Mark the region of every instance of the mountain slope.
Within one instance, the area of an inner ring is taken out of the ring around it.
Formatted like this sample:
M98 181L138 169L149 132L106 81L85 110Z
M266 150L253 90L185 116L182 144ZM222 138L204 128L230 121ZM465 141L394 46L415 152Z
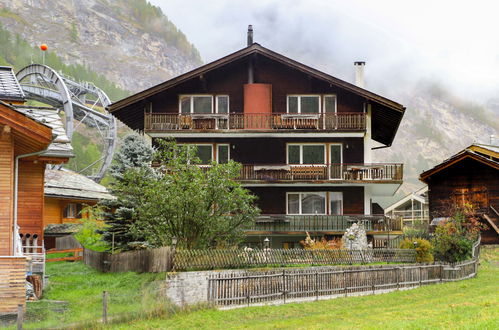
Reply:
M194 46L190 44L184 34L175 27L163 14L160 9L151 5L145 0L79 0L75 1L59 0L4 0L0 6L0 21L4 28L21 36L33 45L45 44L68 64L88 65L94 71L104 75L123 89L135 92L149 87L201 64L199 53Z

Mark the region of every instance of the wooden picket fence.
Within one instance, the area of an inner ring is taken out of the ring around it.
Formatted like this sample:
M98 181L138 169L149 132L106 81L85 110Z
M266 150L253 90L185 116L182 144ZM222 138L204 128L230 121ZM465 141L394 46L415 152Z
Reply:
M312 271L308 268L303 269L275 270L257 272L249 271L244 273L212 275L209 279L208 288L208 301L219 306L240 306L267 303L281 303L325 299L337 296L346 296L354 294L371 294L415 287L427 284L466 279L475 276L477 272L478 259L473 260L452 264L435 264L401 265L394 266L386 265L338 267L317 267Z
M345 265L375 263L379 262L394 263L412 263L416 262L416 252L412 249L382 249L360 250L315 250L293 249L244 250L176 250L173 263L174 269L178 271L189 270L235 269L257 267L276 267L294 265L322 265L345 264Z

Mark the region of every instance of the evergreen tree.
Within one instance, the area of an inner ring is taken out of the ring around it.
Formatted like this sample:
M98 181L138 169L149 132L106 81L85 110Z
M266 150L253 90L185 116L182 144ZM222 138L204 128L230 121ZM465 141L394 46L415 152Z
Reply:
M137 235L133 235L130 229L134 221L136 209L140 202L140 188L143 182L129 182L125 173L131 169L135 169L142 172L145 177L154 174L149 166L152 156L153 150L144 140L140 135L133 133L124 138L123 145L114 157L114 163L109 170L111 175L110 192L117 198L114 200L105 200L100 203L107 209L105 216L107 227L103 234L103 239L117 250L128 250L132 248L131 242L138 241L142 241Z

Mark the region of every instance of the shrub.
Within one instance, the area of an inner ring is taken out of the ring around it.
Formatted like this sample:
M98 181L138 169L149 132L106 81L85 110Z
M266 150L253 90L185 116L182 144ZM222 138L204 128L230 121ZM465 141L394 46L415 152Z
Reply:
M341 249L342 247L342 243L341 239L337 238L331 240L327 240L324 236L319 242L319 240L315 240L311 238L308 232L307 231L307 236L304 241L300 241L300 243L304 248L305 249L309 250L328 249Z
M405 238L400 244L400 248L405 249L416 249L416 262L421 262L430 263L434 261L434 257L432 253L433 248L431 244L428 240L419 238L412 238L414 239Z
M439 260L449 262L456 262L465 260L471 258L473 244L477 239L481 230L487 227L480 223L479 218L474 208L471 204L465 204L462 208L455 207L452 214L455 214L446 221L439 224L436 229L433 241L435 257Z
M105 225L100 219L102 219L102 207L95 205L97 206L88 206L84 207L81 213L87 215L87 217L80 220L82 224L81 228L74 236L80 243L84 247L96 251L106 251L109 247L106 243L102 238L102 234L100 233Z

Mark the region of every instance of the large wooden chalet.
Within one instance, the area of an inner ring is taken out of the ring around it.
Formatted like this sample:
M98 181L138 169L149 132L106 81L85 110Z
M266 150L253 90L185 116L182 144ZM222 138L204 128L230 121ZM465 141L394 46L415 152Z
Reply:
M373 215L373 197L393 195L403 181L403 164L372 163L372 151L376 146L389 147L392 143L405 110L402 105L354 85L307 66L250 41L246 48L110 105L109 110L118 118L133 129L143 131L153 139L172 137L179 143L196 145L201 159L205 162L225 162L230 158L244 165L239 179L241 183L259 197L258 203L263 214L247 232L247 244L258 245L268 236L273 247L296 248L307 230L312 236L340 235L355 221L364 221L369 235L387 235L389 228L384 215ZM363 68L363 62L357 62L359 74ZM399 224L391 224L394 230L401 230Z
M428 185L430 218L443 218L452 216L449 212L452 205L462 206L466 203L472 205L476 208L484 223L488 226L487 230L482 231L482 243L489 244L499 244L499 146L474 144L432 168L422 173L419 179Z

